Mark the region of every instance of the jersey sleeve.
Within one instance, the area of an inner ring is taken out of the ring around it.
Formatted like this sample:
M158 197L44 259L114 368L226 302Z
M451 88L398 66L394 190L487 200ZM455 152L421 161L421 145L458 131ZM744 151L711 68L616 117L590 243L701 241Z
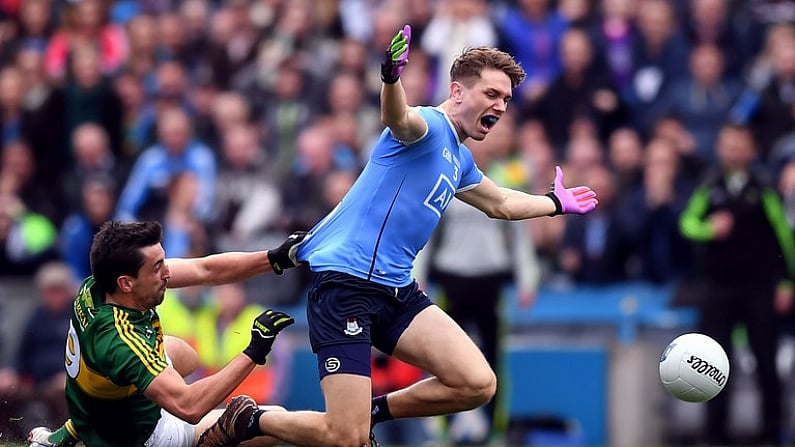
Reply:
M160 354L157 348L148 342L144 335L129 321L126 312L113 308L114 317L113 321L106 324L95 334L95 344L97 357L96 362L103 374L118 386L134 385L139 392L143 392L157 375L161 373L168 365L164 355Z
M462 144L460 148L461 177L461 181L456 192L457 193L469 190L479 185L482 180L484 175L476 164L469 148Z

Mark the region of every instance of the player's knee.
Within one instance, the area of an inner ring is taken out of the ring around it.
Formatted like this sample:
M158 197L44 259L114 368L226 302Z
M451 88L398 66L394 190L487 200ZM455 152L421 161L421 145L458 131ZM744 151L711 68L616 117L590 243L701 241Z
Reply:
M497 378L493 371L488 366L483 368L474 369L467 375L464 387L462 387L461 392L466 398L466 401L470 404L472 408L482 405L490 401L496 393L497 385Z
M166 353L171 361L172 366L182 377L186 377L196 371L200 364L197 352L192 348L188 342L178 337L166 335L164 339Z

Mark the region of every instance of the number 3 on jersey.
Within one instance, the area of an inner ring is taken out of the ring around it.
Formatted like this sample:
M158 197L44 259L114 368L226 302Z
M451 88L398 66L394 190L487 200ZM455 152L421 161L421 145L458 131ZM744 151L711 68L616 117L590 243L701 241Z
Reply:
M71 321L67 337L65 355L65 366L68 376L74 379L77 378L80 367L80 348L78 336Z

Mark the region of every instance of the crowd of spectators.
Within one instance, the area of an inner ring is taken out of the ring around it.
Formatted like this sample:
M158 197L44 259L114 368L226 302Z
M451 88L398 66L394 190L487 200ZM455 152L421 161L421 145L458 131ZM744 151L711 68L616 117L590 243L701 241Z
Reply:
M781 194L791 226L795 220L795 2L755 0L0 0L0 278L30 277L49 261L65 261L78 280L90 274L88 253L93 233L105 219L158 219L165 227L164 247L169 258L231 250L252 250L272 246L295 229L308 229L338 202L367 160L369 147L382 130L378 112L379 65L391 37L407 22L413 27L411 59L401 79L411 105L435 104L447 96L449 62L466 46L493 45L512 53L527 71L527 79L517 90L501 126L511 127L499 141L497 170L532 193L545 193L557 163L563 165L568 184L586 183L599 193L600 207L586 218L538 219L526 225L541 266L540 283L603 284L632 280L671 285L691 271L691 247L678 230L678 218L694 188L716 163L715 144L720 128L729 123L748 127L755 138L756 167ZM301 270L245 288L245 299L252 304L299 302L308 272Z
M382 129L378 112L378 65L386 43L403 22L414 28L412 59L403 79L412 104L434 104L446 96L448 65L464 46L497 45L513 54L529 74L510 107L514 124L502 157L515 160L529 190L542 191L556 164L563 164L572 182L587 182L600 192L602 205L593 220L558 220L530 226L548 278L561 275L573 281L601 283L634 279L666 282L688 270L687 250L677 233L676 217L691 189L715 162L714 142L721 125L731 122L750 126L756 139L759 165L775 182L795 154L792 143L795 118L795 28L787 20L790 2L685 0L530 0L508 1L458 0L371 1L187 0L131 1L81 0L17 0L0 4L0 114L2 154L0 161L0 270L3 275L32 275L44 261L61 257L81 277L88 275L87 253L92 233L104 219L159 219L164 225L168 256L186 256L231 249L254 249L295 229L308 229L333 206L366 161L368 146Z

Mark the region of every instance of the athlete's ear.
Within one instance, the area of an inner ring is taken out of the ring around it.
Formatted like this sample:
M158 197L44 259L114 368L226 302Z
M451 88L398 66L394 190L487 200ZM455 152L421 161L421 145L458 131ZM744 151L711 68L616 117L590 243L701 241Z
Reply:
M131 292L133 287L131 279L129 276L124 275L117 278L117 284L119 288L122 292L129 293Z
M463 85L457 81L453 81L450 85L450 96L453 101L457 103L461 102L463 98Z

